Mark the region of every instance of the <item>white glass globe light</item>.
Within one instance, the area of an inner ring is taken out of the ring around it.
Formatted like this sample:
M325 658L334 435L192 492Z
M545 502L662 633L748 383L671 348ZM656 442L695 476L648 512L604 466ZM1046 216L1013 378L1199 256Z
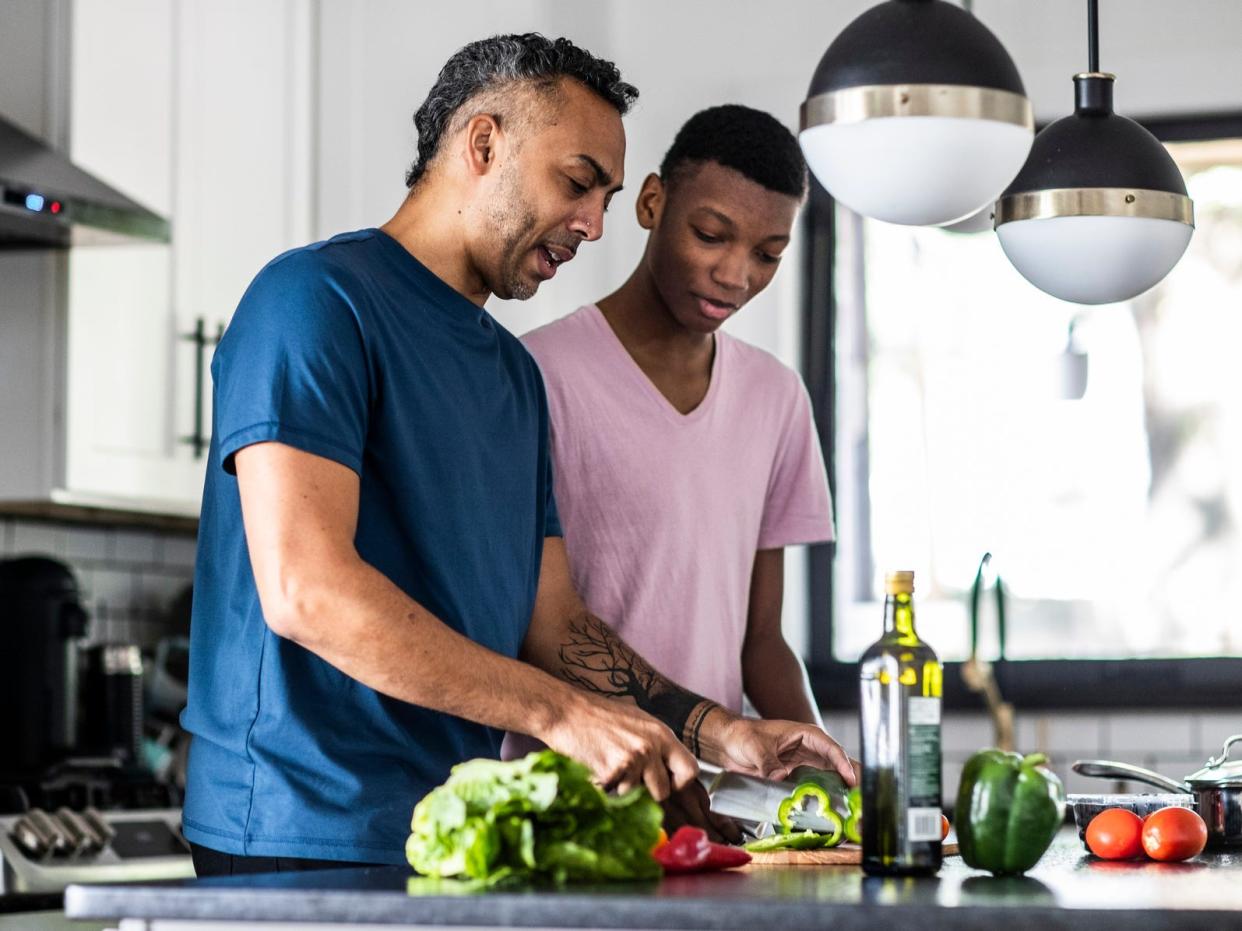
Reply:
M1016 269L1035 287L1063 300L1084 304L1102 304L1128 300L1146 291L1162 280L1183 256L1193 233L1193 226L1171 220L1126 216L1065 216L1007 222L995 228L1003 250Z
M1025 162L1034 137L1030 127L986 119L934 116L893 116L860 121L821 124L804 129L799 137L807 163L819 181L836 199L859 214L895 224L916 225L946 225L968 217L994 202Z

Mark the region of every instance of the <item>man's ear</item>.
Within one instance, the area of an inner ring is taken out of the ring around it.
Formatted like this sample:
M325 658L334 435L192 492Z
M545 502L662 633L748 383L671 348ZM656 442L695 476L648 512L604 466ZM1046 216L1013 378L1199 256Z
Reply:
M650 230L659 224L667 200L666 196L667 190L663 180L655 173L651 173L644 180L636 200L635 205L637 220L643 229Z
M501 133L499 123L495 116L488 114L477 114L469 120L464 131L465 135L464 159L469 173L473 175L483 175L488 173L496 163L499 145L501 144Z

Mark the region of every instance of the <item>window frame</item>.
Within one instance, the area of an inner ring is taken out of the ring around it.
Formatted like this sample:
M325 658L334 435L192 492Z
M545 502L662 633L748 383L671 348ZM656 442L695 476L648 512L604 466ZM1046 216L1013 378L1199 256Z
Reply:
M994 673L1004 699L1022 710L1202 708L1235 707L1242 703L1242 657L1216 658L1101 660L1000 660L993 663ZM837 484L836 461L836 308L834 296L835 234L835 200L811 177L811 190L803 217L802 306L802 368L812 404L834 501ZM808 666L813 692L821 707L844 710L858 708L858 664L836 660L832 652L835 545L825 543L807 548ZM1136 120L1163 142L1200 141L1242 137L1242 111L1152 117ZM944 671L944 700L947 710L980 711L985 707L981 696L967 690L961 679L961 662L947 662Z

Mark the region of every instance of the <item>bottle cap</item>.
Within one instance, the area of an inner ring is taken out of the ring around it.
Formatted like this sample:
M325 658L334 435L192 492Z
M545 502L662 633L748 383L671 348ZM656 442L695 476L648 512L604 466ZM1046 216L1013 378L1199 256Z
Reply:
M885 590L888 595L906 594L908 595L914 593L914 572L908 570L888 571L885 577Z

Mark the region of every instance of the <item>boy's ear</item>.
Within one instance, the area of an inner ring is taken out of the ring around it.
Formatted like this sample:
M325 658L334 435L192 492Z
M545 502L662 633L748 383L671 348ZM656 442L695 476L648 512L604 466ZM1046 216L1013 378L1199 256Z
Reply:
M644 180L635 203L636 216L640 226L646 230L650 230L659 224L665 206L667 202L667 189L662 179L655 173L651 173Z

